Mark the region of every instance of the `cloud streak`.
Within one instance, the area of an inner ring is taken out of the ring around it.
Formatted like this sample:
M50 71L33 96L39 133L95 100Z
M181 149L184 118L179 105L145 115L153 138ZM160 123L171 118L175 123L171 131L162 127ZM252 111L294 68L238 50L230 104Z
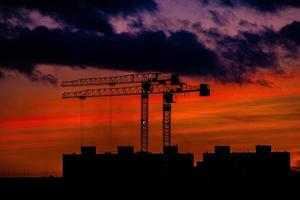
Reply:
M205 5L215 3L219 4L223 6L232 7L238 7L243 6L250 7L262 12L275 12L279 10L280 9L288 7L295 7L299 8L300 6L300 1L296 0L248 0L212 0L214 1L208 0L200 0L198 1Z
M100 0L102 1L94 0L46 0L42 1L36 0L31 1L15 0L4 0L0 2L0 10L2 14L2 18L7 19L14 17L22 20L27 19L20 13L20 9L36 10L45 15L51 16L58 21L60 21L67 25L72 26L78 29L82 29L90 31L97 31L103 33L112 33L113 29L108 20L108 16L111 15L121 14L126 15L134 14L134 13L146 10L151 11L156 11L157 6L154 0L113 0L115 1L107 0Z

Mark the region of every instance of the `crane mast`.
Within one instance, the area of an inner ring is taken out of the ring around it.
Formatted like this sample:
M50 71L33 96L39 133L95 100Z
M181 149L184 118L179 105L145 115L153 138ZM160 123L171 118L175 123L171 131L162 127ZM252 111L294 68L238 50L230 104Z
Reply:
M171 146L171 110L172 108L171 104L174 103L173 93L169 92L163 94L163 123L162 121L163 129L163 147L170 146Z
M141 124L140 122L141 130L141 150L142 152L146 152L148 151L149 131L149 94L147 91L142 91L141 98Z

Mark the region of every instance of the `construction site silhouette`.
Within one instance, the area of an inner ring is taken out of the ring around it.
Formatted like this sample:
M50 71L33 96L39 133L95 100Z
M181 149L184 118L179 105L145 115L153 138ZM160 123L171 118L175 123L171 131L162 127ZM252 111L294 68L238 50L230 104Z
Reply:
M243 191L247 192L252 191L250 195L261 193L272 195L278 192L283 193L295 187L300 179L298 174L291 173L289 152L273 152L271 146L263 145L256 145L256 152L231 152L229 146L215 146L215 153L203 153L203 160L194 165L194 155L191 153L180 153L177 146L171 146L163 148L163 153L135 152L133 147L129 146L119 146L117 153L110 153L96 154L96 146L82 146L80 154L63 154L63 178L57 178L52 177L44 178L4 178L0 179L0 185L4 192L20 191L15 194L43 194L48 193L54 195L75 195L79 194L100 195L134 195L130 192L142 192L149 193L150 189L152 194L158 194L175 196L178 194L193 195L199 192L203 195L216 196L228 196L236 195ZM115 192L111 193L112 188ZM218 193L222 191L226 193Z
M198 161L196 167L194 167L194 155L191 153L179 153L177 146L164 147L163 153L138 152L134 152L134 148L130 146L119 146L116 154L110 153L96 154L96 146L81 147L81 154L67 154L63 155L63 176L65 181L70 184L84 182L87 180L91 182L99 180L108 181L111 179L135 179L139 182L150 179L157 180L161 178L178 180L184 178L191 180L196 177L199 179L207 178L216 180L228 178L232 179L245 178L257 178L261 179L276 178L284 178L290 176L290 153L286 152L272 152L271 146L261 145L256 145L256 152L239 153L235 152L231 153L229 146L215 146L215 153L203 153L203 161Z
M57 196L64 195L68 198L80 194L102 197L106 194L110 198L115 196L128 197L134 196L142 199L149 197L157 198L158 194L168 197L177 197L182 194L186 198L193 196L199 197L206 196L212 197L217 196L224 197L238 195L242 192L248 196L256 194L276 195L280 193L286 194L289 190L296 191L297 186L300 179L299 174L290 169L290 152L274 152L270 145L257 145L255 152L231 152L230 146L216 146L214 153L204 153L201 161L196 162L192 153L181 153L177 146L172 145L171 138L171 112L175 94L196 92L202 97L207 97L211 94L209 85L203 83L193 86L181 81L177 74L146 73L110 77L88 78L62 82L62 87L88 86L97 85L106 87L63 93L62 97L66 99L75 98L80 100L80 140L84 135L84 108L83 103L86 98L95 97L134 95L139 95L141 100L140 135L140 150L136 151L133 146L117 146L117 153L110 152L98 154L95 146L81 146L81 153L64 154L62 158L62 178L49 177L39 178L0 178L0 188L4 193L20 195L27 194L45 194ZM153 94L162 94L162 153L152 153L148 150L149 126L149 97ZM115 87L115 85L132 84L125 87Z

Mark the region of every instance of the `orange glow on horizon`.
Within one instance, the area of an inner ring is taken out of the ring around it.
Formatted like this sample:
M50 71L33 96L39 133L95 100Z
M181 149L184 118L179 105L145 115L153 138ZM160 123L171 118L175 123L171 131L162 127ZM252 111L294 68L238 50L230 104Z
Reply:
M274 87L270 88L252 84L239 85L233 84L211 83L212 97L199 97L197 93L191 94L187 97L183 95L177 95L177 102L172 105L172 142L179 145L179 149L184 152L193 152L197 160L201 159L201 153L213 150L214 145L223 144L232 146L233 151L254 151L254 144L271 144L275 150L291 151L292 155L292 166L298 166L300 158L299 154L300 146L300 125L299 121L300 111L300 76L296 75L288 78L282 77L274 77L265 73L264 78L274 83ZM5 163L0 170L0 176L7 176L7 168L12 168L20 174L25 170L31 168L29 175L40 176L47 167L54 175L61 175L61 159L63 153L78 152L80 144L79 121L79 100L61 100L61 94L64 88L56 87L38 83L33 83L26 80L1 80L0 127L0 163ZM140 103L138 95L130 97L121 97L90 99L85 100L85 130L84 141L90 145L96 145L100 152L116 149L116 145L133 145L139 151L139 131ZM156 152L161 151L162 114L161 95L152 95L150 99L150 150ZM91 69L76 71L66 67L58 70L45 65L44 70L55 71L60 80L73 79L80 77L101 76L115 74L111 71ZM112 136L109 135L110 112L112 112ZM18 87L12 90L12 82L18 82ZM113 140L113 147L108 143L111 136ZM190 83L197 83L197 79L190 79ZM116 72L120 74L129 72ZM113 108L109 107L111 101Z

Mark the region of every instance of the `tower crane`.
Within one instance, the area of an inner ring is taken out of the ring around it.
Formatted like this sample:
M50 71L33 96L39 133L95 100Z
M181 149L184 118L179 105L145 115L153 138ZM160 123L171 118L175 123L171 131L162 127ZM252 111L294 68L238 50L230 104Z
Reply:
M70 86L103 85L107 84L112 85L126 83L142 83L142 86L119 87L115 87L95 89L91 89L74 92L64 92L62 98L78 98L83 99L93 97L117 96L130 95L141 95L141 151L148 152L148 100L149 94L163 94L163 146L170 146L171 140L171 105L173 102L173 93L182 93L199 92L200 96L210 96L210 90L207 84L200 84L200 86L191 86L180 82L177 75L164 75L157 73L146 73L144 74L137 74L115 77L102 78L82 79L71 81L66 81L62 83L62 86Z
M139 86L140 90L139 96L141 94L141 120L140 124L141 128L141 151L148 152L148 138L149 122L148 118L149 114L148 112L149 108L149 91L152 84L159 84L166 85L164 84L175 85L181 85L179 78L176 74L165 74L153 72L149 72L147 73L142 73L125 75L108 77L104 77L86 78L69 81L63 81L61 85L63 87L89 86L96 85L108 85L113 86L121 84L142 84ZM85 99L85 96L81 96L80 99ZM115 95L104 95L107 96L117 96Z

